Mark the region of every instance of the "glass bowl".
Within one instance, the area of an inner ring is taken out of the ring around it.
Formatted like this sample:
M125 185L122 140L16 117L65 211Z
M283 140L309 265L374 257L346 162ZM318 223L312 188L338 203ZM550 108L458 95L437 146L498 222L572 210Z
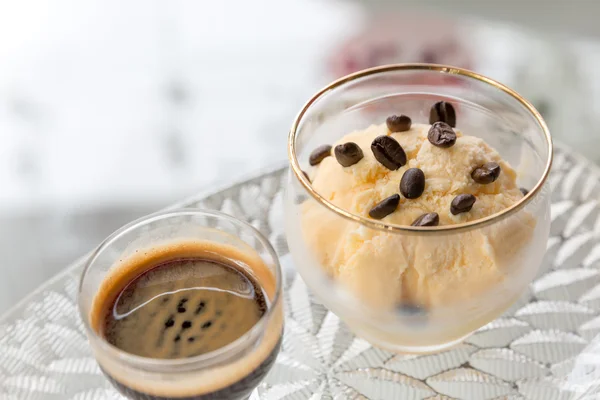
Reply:
M310 289L323 304L335 313L357 334L375 345L395 352L424 353L440 351L461 341L474 331L499 316L516 301L536 274L545 252L550 225L550 191L546 182L552 162L552 143L546 124L532 105L506 86L473 72L448 66L421 64L399 64L368 69L340 79L321 90L306 103L294 122L289 136L288 151L291 166L287 182L285 206L287 240L297 269ZM327 198L314 190L309 177L315 168L308 165L309 154L321 144L334 144L350 132L384 123L388 116L401 113L410 116L413 123L428 123L431 105L442 100L453 103L457 116L457 129L465 134L481 138L497 151L516 171L518 185L529 191L515 203L494 214L470 221L432 227L396 225L343 209L335 197Z
M283 331L282 274L277 255L267 239L252 226L233 217L217 212L192 209L181 209L153 214L130 223L109 236L91 256L87 262L80 281L78 301L80 314L95 357L105 375L120 392L130 399L169 399L173 398L200 399L228 398L226 399L246 399L272 367L279 352ZM142 253L154 256L171 245L182 246L186 253L180 256L216 258L210 253L220 254L219 249L235 255L235 262L250 265L261 265L262 271L247 271L256 277L269 301L268 310L250 330L234 341L214 351L189 358L161 359L138 356L123 351L109 343L100 333L95 310L98 305L95 301L104 284L123 272L123 267Z

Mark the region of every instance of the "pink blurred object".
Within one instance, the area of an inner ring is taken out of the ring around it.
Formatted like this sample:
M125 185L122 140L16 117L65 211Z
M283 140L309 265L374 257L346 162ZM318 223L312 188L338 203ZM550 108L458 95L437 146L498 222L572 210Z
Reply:
M329 70L336 78L364 69L384 64L413 62L443 64L470 69L473 63L472 54L463 38L462 27L450 20L419 14L409 13L405 14L381 15L374 16L370 19L360 33L342 43L332 54L328 61ZM436 84L433 81L415 83Z

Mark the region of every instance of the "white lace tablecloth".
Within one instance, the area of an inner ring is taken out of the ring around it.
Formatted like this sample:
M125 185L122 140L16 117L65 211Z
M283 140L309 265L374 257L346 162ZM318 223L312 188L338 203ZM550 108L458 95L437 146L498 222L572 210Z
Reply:
M521 300L505 315L480 329L463 343L452 349L436 355L395 355L372 347L362 339L355 337L335 315L329 312L311 296L303 282L294 272L283 232L283 191L286 169L278 168L213 193L188 200L178 205L217 209L249 221L268 236L281 258L285 271L286 326L282 351L274 368L253 396L262 399L424 399L435 400L462 399L479 400L486 399L585 400L600 399L600 248L600 169L586 160L559 145L550 182L553 189L552 228L546 257L541 271ZM80 400L121 399L102 375L90 351L76 307L77 285L84 260L79 260L27 297L0 319L0 399Z

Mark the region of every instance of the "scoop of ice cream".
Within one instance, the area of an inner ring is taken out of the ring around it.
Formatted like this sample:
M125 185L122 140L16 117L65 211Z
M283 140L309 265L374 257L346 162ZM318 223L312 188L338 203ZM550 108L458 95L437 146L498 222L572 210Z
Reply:
M421 235L406 235L369 229L341 217L314 201L307 201L302 207L302 226L304 238L327 273L344 283L364 300L379 306L391 306L404 302L432 306L470 297L502 280L503 270L510 267L510 258L530 236L535 224L531 217L509 219L484 229L476 229L461 233ZM439 225L457 224L482 218L499 212L515 203L523 197L516 183L516 173L497 153L481 139L456 132L458 137L453 147L443 148L432 145L427 138L430 125L414 124L409 131L392 133L382 124L348 134L335 144L354 142L363 150L364 158L350 167L342 167L334 157L327 157L309 173L314 189L332 203L352 213L367 217L371 209L382 200L399 192L399 184L405 171L410 168L420 168L425 176L425 188L421 196L415 199L408 199L402 196L398 208L381 221L407 226L425 213L439 213ZM371 150L371 143L379 135L389 135L398 141L405 151L408 161L406 165L392 172L378 161ZM497 180L488 184L477 184L470 175L474 169L488 162L500 164L501 172ZM477 200L470 211L454 215L450 212L452 200L459 194L472 194Z

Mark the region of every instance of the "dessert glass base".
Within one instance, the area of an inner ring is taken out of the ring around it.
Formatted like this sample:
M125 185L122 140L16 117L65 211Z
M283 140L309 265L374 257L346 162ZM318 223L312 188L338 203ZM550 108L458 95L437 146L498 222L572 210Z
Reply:
M385 342L377 343L377 337L371 338L367 336L363 336L365 340L366 340L373 344L373 345L395 353L404 354L432 354L441 352L446 351L452 348L461 343L473 333L471 333L464 336L449 342L441 344L430 346L403 346L399 345L392 348L386 347L390 345Z

